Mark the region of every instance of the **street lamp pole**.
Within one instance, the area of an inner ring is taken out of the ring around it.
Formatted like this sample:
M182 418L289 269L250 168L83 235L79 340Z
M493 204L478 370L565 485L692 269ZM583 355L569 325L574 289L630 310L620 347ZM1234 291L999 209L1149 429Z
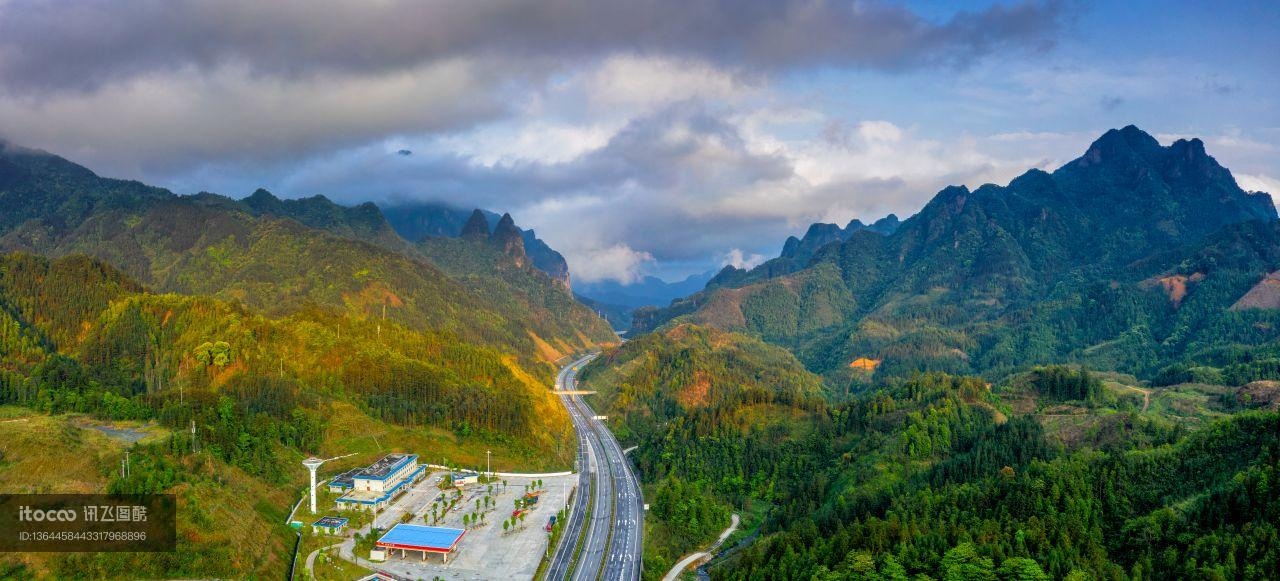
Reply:
M490 458L491 452L490 450L486 450L487 470L487 478L491 480L492 478L491 462Z

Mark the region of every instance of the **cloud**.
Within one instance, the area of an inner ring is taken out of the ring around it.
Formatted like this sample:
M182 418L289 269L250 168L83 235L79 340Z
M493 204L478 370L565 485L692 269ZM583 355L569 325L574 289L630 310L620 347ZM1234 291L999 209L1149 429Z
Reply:
M471 147L472 154L459 153L454 137L446 143L392 141L314 160L283 180L281 193L294 196L321 193L343 201L415 198L508 211L566 255L575 274L589 272L588 279L633 277L638 272L668 264L716 260L750 264L775 253L784 238L819 220L843 223L855 217L868 221L892 212L909 216L943 186L961 182L975 187L986 181L1004 182L1047 157L1023 138L999 135L990 142L974 140L942 141L919 136L920 131L881 120L846 122L809 109L746 109L684 100L635 117L605 138L584 129L590 143L573 155L520 154L521 147L507 147L503 156L485 155L483 147ZM520 143L539 144L538 134L547 131L549 144L575 132L563 126L547 125L540 117L510 131ZM1092 136L1074 139L1059 137L1077 155ZM995 143L1012 153L1009 158L993 157L983 152ZM416 152L410 159L393 153L406 146ZM621 247L644 255L644 260L620 251ZM501 142L495 134L476 143Z
M0 2L0 131L8 140L60 153L105 174L161 183L183 192L209 190L241 196L260 186L284 195L324 194L343 201L423 199L514 211L569 257L578 276L626 277L660 263L711 262L727 248L740 248L749 258L757 245L828 209L804 209L831 191L801 172L812 160L747 132L746 115L778 98L776 85L793 74L838 69L898 72L931 67L967 67L988 55L1041 50L1053 43L1069 14L1056 2L1026 2L924 17L908 8L876 1L568 0L547 3L507 0L387 0L356 4L334 0L168 0L15 3ZM852 137L894 148L896 126L868 124L850 128ZM868 182L886 189L893 179L873 175Z
M485 161L564 161L594 146L638 115L688 99L738 104L788 72L832 67L897 71L930 66L964 66L986 55L1018 49L1038 50L1051 43L1068 16L1057 2L1027 2L927 19L906 8L875 2L698 0L694 1L567 0L548 4L513 0L382 0L371 4L330 0L184 0L131 2L51 0L43 2L0 2L0 132L11 141L69 155L107 174L193 185L191 178L242 175L269 181L288 164L394 138L430 138L482 132L517 116L543 116L549 127L531 134L547 136L557 127L566 131L548 142L523 141L492 148ZM500 127L489 144L508 137Z
M509 0L380 0L368 4L328 0L144 0L130 2L0 2L0 131L13 142L55 151L108 175L143 179L187 192L207 190L243 196L260 185L286 196L322 194L347 202L423 199L510 212L566 255L577 278L630 280L677 264L691 272L725 261L749 265L813 222L912 214L945 184L1003 183L1031 167L1052 169L1077 155L1110 124L1149 123L1115 117L1175 106L1186 117L1184 94L1201 95L1217 112L1225 91L1255 92L1258 80L1228 68L1217 77L1156 53L1103 62L1069 46L1044 56L1074 17L1072 6L1057 2L997 2L978 10L920 9L867 0L561 0L539 3ZM1275 184L1275 134L1165 125L1169 131L1196 132L1245 184ZM1078 120L1100 117L1099 127L1080 127Z
M1113 95L1104 95L1099 100L1099 106L1105 111L1114 111L1126 101L1121 97Z
M586 249L576 248L568 252L567 261L578 266L573 271L574 279L583 282L595 282L607 279L629 284L639 281L643 275L643 267L654 260L650 253L637 251L623 244L616 244L608 247Z
M1271 194L1276 201L1280 203L1280 179L1266 175L1258 174L1235 174L1236 181L1240 187L1246 191L1255 192L1265 192Z
M572 58L618 52L691 57L727 64L779 70L800 66L843 66L896 69L933 65L961 65L992 52L1020 48L1040 49L1051 43L1067 14L1057 2L1027 2L959 12L941 23L928 20L906 8L874 1L845 2L748 0L714 0L633 2L628 0L568 0L551 3L505 0L478 2L470 0L385 0L374 3L354 3L337 0L286 0L266 3L255 0L145 0L130 3L57 1L0 4L0 74L9 90L89 90L122 78L167 73L187 68L216 69L229 63L246 64L256 75L303 76L319 71L370 74L411 69L436 61L489 55L505 58Z
M481 63L455 59L428 64L414 70L371 75L325 74L300 78L274 77L260 78L244 67L230 66L207 71L185 69L168 75L142 76L88 93L61 93L38 98L0 98L0 128L11 141L38 146L117 173L157 173L189 169L206 163L287 161L379 139L388 134L450 131L503 114L505 106L493 88L500 73Z
M767 260L767 257L762 254L756 253L744 253L741 249L735 248L724 255L721 261L721 266L731 266L741 269L751 269Z
M601 110L623 107L633 110L639 107L653 107L693 99L733 102L741 99L751 92L758 79L753 79L742 73L732 73L701 60L642 57L632 55L619 55L607 59L583 79L583 86L592 107Z

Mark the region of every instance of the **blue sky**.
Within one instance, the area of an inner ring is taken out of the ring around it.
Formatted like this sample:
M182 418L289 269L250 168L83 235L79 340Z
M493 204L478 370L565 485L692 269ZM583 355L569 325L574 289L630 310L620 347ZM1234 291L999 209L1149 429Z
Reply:
M555 3L386 0L374 5L292 0L276 2L185 0L136 4L0 1L0 138L62 154L105 175L140 179L186 193L207 190L241 198L261 186L287 197L323 194L342 202L428 200L510 212L567 256L576 280L631 280L648 273L671 279L728 264L749 265L776 254L784 238L817 221L872 220L890 212L908 216L945 185L1007 181L1031 167L1053 168L1075 157L1106 129L1135 123L1163 141L1198 136L1246 189L1280 192L1280 66L1280 9L1272 2L841 2L564 0Z

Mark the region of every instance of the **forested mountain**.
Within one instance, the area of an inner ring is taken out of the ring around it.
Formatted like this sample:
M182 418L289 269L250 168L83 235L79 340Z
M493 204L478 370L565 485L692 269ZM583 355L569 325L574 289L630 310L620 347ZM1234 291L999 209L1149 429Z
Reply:
M171 486L211 486L235 495L256 488L296 487L306 475L294 463L306 455L366 451L356 462L370 460L377 451L367 439L373 434L386 446L412 450L432 446L457 461L477 462L487 447L503 451L501 457L526 465L563 466L572 457L573 445L567 416L538 368L524 368L508 350L462 342L452 335L361 316L337 307L306 306L286 315L270 316L235 303L208 297L150 293L115 268L79 255L50 260L20 253L0 257L0 402L54 415L76 413L103 419L155 422L169 436L133 449L139 463L129 477L110 480L112 491L169 491ZM180 553L204 557L173 564L162 555L99 556L73 566L55 558L50 567L90 567L112 577L133 569L154 576L176 575L237 577L283 573L257 567L283 567L287 562L263 554L261 562L218 560L233 544L205 538L197 517L214 508L187 496L180 500ZM285 549L254 545L272 537L286 506L262 505L244 516L247 536L234 542L278 552ZM208 480L232 468L246 476L235 481ZM5 448L6 460L21 460L30 450ZM190 464L214 463L208 474ZM188 426L196 426L198 444L192 442ZM60 484L51 480L44 490L57 490Z
M1280 460L1280 413L1257 397L1275 384L1222 388L1194 384L1151 391L1075 368L1041 367L994 386L980 378L931 373L888 383L836 404L816 395L818 381L785 351L742 335L682 324L636 338L590 364L582 373L583 386L600 391L600 408L639 466L650 509L645 559L647 577L656 578L680 555L712 540L734 511L743 515L745 530L730 538L729 550L708 569L713 579L1071 579L1270 578L1280 564L1280 496L1272 485Z
M394 234L375 206L341 207L321 197L283 201L262 190L240 202L209 193L185 197L132 182L101 178L86 169L46 153L6 146L0 153L0 205L16 210L0 225L0 248L53 256L81 253L104 259L155 290L235 300L273 315L286 314L309 304L339 306L365 318L386 318L414 327L449 332L471 342L502 345L532 361L544 343L560 344L560 349L577 349L611 337L608 327L580 305L553 313L557 318L536 321L508 300L508 304L486 302L430 263L413 246ZM547 334L529 333L534 327Z
M998 376L1034 363L1075 362L1152 377L1168 365L1193 363L1223 366L1274 357L1280 315L1275 309L1229 308L1270 273L1280 269L1280 230L1270 195L1244 192L1195 138L1163 146L1149 135L1131 126L1102 135L1083 156L1051 173L1033 169L1005 186L985 185L972 192L963 186L944 189L920 211L887 234L862 228L850 233L819 225L810 231L811 244L788 242L783 256L748 272L723 272L702 291L665 309L637 313L635 325L642 331L675 319L746 331L792 350L811 369L855 391L874 377L904 376L920 369ZM795 261L813 251L800 269Z
M708 570L713 579L1266 579L1280 569L1280 497L1271 485L1280 457L1280 317L1273 283L1280 268L1280 223L1269 195L1243 192L1195 139L1163 146L1133 126L1103 134L1082 157L1051 173L1033 170L1003 186L944 189L918 214L889 229L818 224L785 244L782 255L750 271L724 269L699 293L663 309L637 310L634 338L585 369L583 385L600 391L603 410L641 468L647 498L664 508L651 510L646 562L663 564L713 538L731 510L743 515L745 528ZM795 397L792 386L818 384L820 397ZM773 406L769 414L750 413L762 401ZM770 418L757 425L743 424L742 416Z
M474 295L497 307L505 316L524 321L538 351L551 361L580 350L582 345L612 343L617 339L607 322L588 307L579 302L559 282L531 264L509 215L499 220L499 226L505 230L505 236L498 229L490 234L486 216L477 209L473 217L474 230L456 238L426 237L415 246L425 257L467 288ZM576 341L562 339L562 329L576 329L582 335Z
M856 218L843 228L835 224L825 223L815 223L810 226L802 238L788 237L779 256L749 270L728 265L708 281L707 288L724 287L740 287L753 282L786 275L804 269L821 249L830 244L849 240L857 232L869 232L886 236L896 231L901 223L896 215L891 214L868 226Z
M607 324L551 277L531 266L513 219L504 216L497 236L460 251L437 252L442 244L470 242L440 239L411 244L399 236L373 204L346 208L321 197L283 201L262 190L240 201L212 194L181 196L134 182L106 179L54 155L5 145L0 151L0 284L0 413L62 432L62 442L80 439L86 422L126 421L152 434L132 448L134 463L127 478L113 475L124 447L100 453L63 478L48 475L35 491L176 492L179 496L179 551L173 554L10 555L0 566L2 576L36 573L57 578L181 577L276 577L283 576L293 536L280 525L306 475L296 464L304 456L358 453L340 465L367 463L389 449L426 452L474 467L487 449L510 468L558 469L570 463L575 449L567 414L549 388L557 357L616 340ZM0 463L30 467L55 436L23 432L1 446ZM236 526L208 532L212 511L237 510Z
M461 237L465 225L475 212L479 212L492 225L502 220L498 214L483 210L466 210L439 203L404 203L386 205L383 210L391 224L403 238L412 242L418 242L427 237ZM570 277L567 263L562 255L536 236L534 230L517 229L533 266L545 272L568 289L570 285Z
M728 525L730 506L748 506L767 497L777 481L798 481L824 452L810 447L829 445L813 438L813 428L822 422L826 407L818 378L804 369L787 351L739 334L690 325L679 325L661 332L646 334L606 354L583 370L581 380L600 393L595 409L615 419L610 426L620 440L637 446L632 456L646 485L646 501L652 504L645 556L646 569L660 574L686 553Z
M369 202L353 207L342 206L321 195L298 199L280 199L264 189L258 189L250 196L239 201L255 215L267 215L292 219L306 226L349 238L371 242L399 252L408 252L413 247L398 235L376 204Z

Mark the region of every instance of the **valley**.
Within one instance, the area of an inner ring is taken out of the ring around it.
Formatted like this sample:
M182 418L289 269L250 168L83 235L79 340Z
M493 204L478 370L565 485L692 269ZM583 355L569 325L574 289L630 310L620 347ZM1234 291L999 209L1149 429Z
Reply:
M639 579L641 570L643 531L643 502L638 481L628 460L613 435L579 395L563 395L583 447L576 464L580 467L579 503L570 517L569 524L547 572L547 579ZM577 388L576 377L579 369L594 359L594 355L575 360L563 369L557 379L557 390L573 391ZM584 524L579 516L590 512L590 519Z
M1265 297L1280 263L1280 232L1273 205L1239 189L1195 141L1162 146L1134 127L1105 133L1081 158L1052 173L1032 171L1007 186L943 190L917 215L845 226L818 224L783 245L782 255L750 269L725 268L694 293L663 308L640 308L625 342L576 297L551 248L504 216L417 207L394 229L376 206L344 207L323 198L281 200L262 189L243 201L209 194L192 196L106 179L48 153L5 149L2 195L44 202L0 229L0 433L0 484L8 492L168 493L178 498L177 553L6 554L6 576L45 578L363 576L481 579L501 567L503 578L658 580L692 554L713 579L802 578L1163 578L1205 575L1256 579L1279 558L1274 496L1280 319ZM302 458L334 458L326 479L405 453L421 456L425 474L396 485L373 515L328 492L317 515L291 508L307 485ZM1117 191L1142 193L1143 211L1164 226L1114 222ZM412 539L443 532L457 535L443 548ZM1083 249L1069 241L1099 227L1106 234ZM509 520L492 502L496 498L518 507ZM344 518L339 537L317 531ZM52 441L62 447L46 458L36 451ZM411 242L401 232L432 232Z
M1222 166L1201 138L1161 136L1127 125L1100 133L1077 157L1025 170L1003 184L944 187L906 218L847 219L844 194L802 215L824 219L777 241L778 255L696 248L725 224L753 224L768 187L720 207L673 195L697 210L742 212L651 237L654 253L609 242L611 235L664 227L679 214L626 216L638 225L611 223L601 195L708 178L700 169L591 188L567 202L546 192L579 186L555 164L510 164L503 155L447 176L446 184L498 168L521 174L457 196L468 206L385 193L348 206L322 195L281 198L261 187L241 199L202 191L188 196L133 180L107 178L56 154L0 142L0 495L109 494L113 498L173 497L176 545L156 551L0 552L3 578L319 578L339 580L676 580L1163 580L1167 578L1262 580L1280 572L1280 304L1280 218L1270 194L1241 186L1258 178ZM679 111L695 119L671 135L628 123L605 149L688 152L691 133L714 132L699 160L724 160L743 139L703 111ZM519 205L547 238L471 201L504 200L495 190L530 196ZM802 183L756 148L735 174ZM859 136L893 144L903 136L891 125L860 125ZM601 175L618 174L662 164L599 164ZM388 169L387 188L421 186ZM824 129L829 147L846 139L837 123ZM555 220L556 212L584 210L594 219ZM393 163L406 164L412 148L395 148ZM672 283L647 273L670 268Z
M1277 0L961 0L502 0L252 1L0 0L0 580L593 581L1280 581L1280 14Z

